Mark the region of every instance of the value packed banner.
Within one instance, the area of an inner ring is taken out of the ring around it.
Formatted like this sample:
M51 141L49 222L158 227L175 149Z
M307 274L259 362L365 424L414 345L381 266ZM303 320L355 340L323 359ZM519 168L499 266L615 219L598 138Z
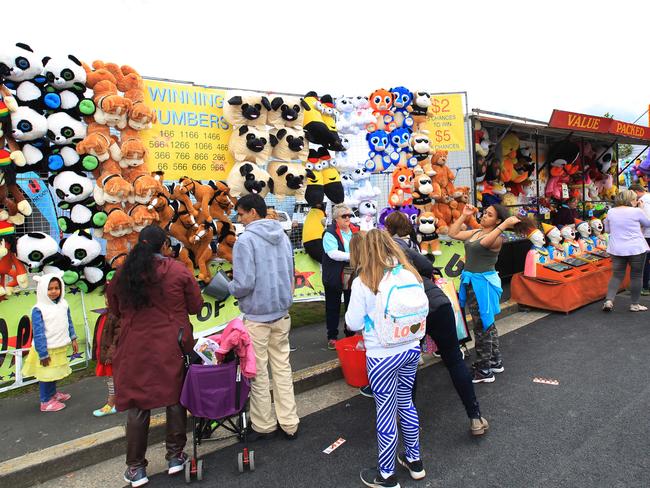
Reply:
M190 174L195 179L225 179L234 161L228 149L231 128L223 116L224 90L166 81L145 80L145 102L154 108L158 119L151 129L140 133L148 151L148 163L151 170L165 171L165 179L174 180Z
M431 96L433 115L427 118L426 128L429 132L429 136L435 150L460 151L464 151L466 147L466 140L463 101L463 94L440 94Z
M6 300L0 302L0 356L0 388L14 383L16 376L14 355L6 352L14 349L29 348L32 341L31 310L36 301L36 292L32 289L18 291ZM88 353L90 359L91 353L85 349L87 338L84 316L87 320L90 337L88 342L92 342L95 323L99 315L106 307L104 296L97 290L89 294L83 294L75 287L67 289L65 297L69 304L73 322L80 346L80 353L74 359L70 348L71 359L76 363L84 362ZM190 317L196 338L222 330L230 320L241 315L236 299L232 296L220 302L204 294L204 304L199 314ZM309 257L304 251L296 251L294 255L295 270L294 293L294 302L323 300L324 294L321 276L320 265ZM222 268L225 272L231 269L230 263L212 263L211 268L213 273Z

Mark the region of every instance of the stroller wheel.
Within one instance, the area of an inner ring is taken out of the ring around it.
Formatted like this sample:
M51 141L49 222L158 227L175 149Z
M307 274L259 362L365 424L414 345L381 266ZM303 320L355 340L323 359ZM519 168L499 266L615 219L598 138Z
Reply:
M238 455L238 469L240 473L242 473L244 472L243 453L244 452L239 452Z
M187 464L186 462L184 469L185 479L186 483L190 483L191 481L191 464L189 461Z
M201 481L203 478L203 460L201 459L200 458L197 462L197 470L196 477L197 475L197 480Z
M254 451L252 450L250 451L249 452L249 469L251 472L255 470L254 455Z

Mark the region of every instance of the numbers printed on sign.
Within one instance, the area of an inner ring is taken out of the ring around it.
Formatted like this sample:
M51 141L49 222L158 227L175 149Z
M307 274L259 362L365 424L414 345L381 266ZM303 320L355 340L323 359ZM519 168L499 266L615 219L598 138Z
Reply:
M445 98L440 99L436 98L433 98L432 103L432 109L433 113L438 113L442 112L443 113L450 112L450 103L449 99Z
M181 137L192 139L196 139L199 138L199 134L198 131L181 131L180 133Z
M211 150L212 148L212 144L208 142L198 142L194 143L194 148L198 150Z
M154 158L157 159L171 159L171 155L169 152L157 151L154 154Z
M185 141L172 141L171 143L171 147L174 149L189 149L189 142Z
M149 143L149 148L162 148L167 146L167 144L165 141L159 140L150 140Z
M440 129L435 131L435 142L439 143L444 142L449 142L451 139L451 135L450 130L447 129L443 130Z
M176 159L183 160L189 160L190 158L190 154L185 152L176 152L175 155Z
M173 130L161 130L160 133L161 137L168 138L173 138L175 135L175 131Z
M204 139L211 140L220 140L220 134L215 132L210 132L208 133L203 133Z

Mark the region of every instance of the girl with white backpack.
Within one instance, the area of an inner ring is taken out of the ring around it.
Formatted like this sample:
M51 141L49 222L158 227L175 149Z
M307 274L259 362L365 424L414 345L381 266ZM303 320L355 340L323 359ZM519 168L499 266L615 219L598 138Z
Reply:
M420 276L399 247L387 232L373 228L363 239L360 262L356 263L359 273L352 284L350 304L345 317L348 328L353 331L363 331L367 359L366 366L377 409L378 468L363 469L360 475L363 483L370 487L401 487L394 473L397 447L397 413L400 418L400 428L405 450L397 455L397 461L408 470L413 479L422 479L426 474L420 457L419 426L418 414L412 400L412 391L420 354L420 341L424 336L429 304Z

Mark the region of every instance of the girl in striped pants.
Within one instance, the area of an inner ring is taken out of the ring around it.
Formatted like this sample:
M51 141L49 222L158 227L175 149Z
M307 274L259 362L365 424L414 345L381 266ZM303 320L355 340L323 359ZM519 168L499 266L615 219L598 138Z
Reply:
M367 359L366 363L377 412L378 467L361 470L361 481L368 487L381 487L400 488L399 483L395 474L397 447L397 414L399 415L402 438L405 450L397 455L397 462L408 470L413 479L421 479L426 475L420 456L418 413L412 401L412 392L420 354L419 340L392 347L383 347L374 331L372 317L374 313L377 290L385 272L399 264L419 278L418 274L399 247L385 231L371 230L361 240L360 262L351 261L351 265L359 269L359 274L352 284L350 304L345 316L347 327L353 331L363 331Z

